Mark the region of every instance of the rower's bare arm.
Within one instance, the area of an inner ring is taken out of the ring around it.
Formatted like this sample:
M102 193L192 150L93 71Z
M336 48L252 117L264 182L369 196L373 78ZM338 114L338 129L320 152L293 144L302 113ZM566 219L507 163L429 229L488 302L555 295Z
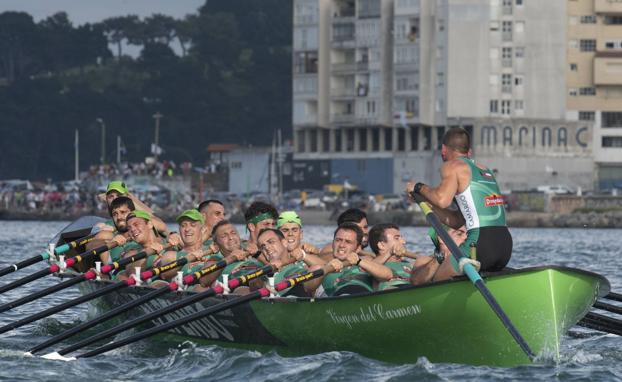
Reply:
M303 261L308 267L315 266L323 266L326 262L316 255L307 253L300 248L297 248L292 251L291 255L298 261Z
M434 212L442 223L455 229L459 228L465 224L465 220L462 214L459 210L447 209L439 208L433 206L432 208Z
M414 268L411 274L410 280L412 285L418 285L426 283L431 282L435 274L439 270L439 265L433 256L421 256L420 264Z
M379 281L387 281L393 278L393 273L390 268L386 267L385 265L379 264L369 259L365 258L361 258L359 265L360 268L366 271Z
M432 187L425 185L420 189L420 194L426 198L433 206L443 208L449 207L458 191L458 172L460 168L461 162L455 161L447 162L441 167L441 182L438 187Z
M140 210L153 214L153 210L132 194L129 192L126 196L130 198L134 204L136 209Z

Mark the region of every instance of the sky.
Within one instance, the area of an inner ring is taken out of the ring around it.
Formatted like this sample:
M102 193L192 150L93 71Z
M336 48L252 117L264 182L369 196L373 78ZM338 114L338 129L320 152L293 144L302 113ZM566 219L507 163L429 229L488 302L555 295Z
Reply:
M142 18L155 13L160 13L180 18L190 13L195 13L198 8L205 3L205 0L0 0L0 13L7 11L23 11L32 15L36 22L60 11L65 11L68 15L74 26L81 25L88 22L97 22L112 16L136 14Z

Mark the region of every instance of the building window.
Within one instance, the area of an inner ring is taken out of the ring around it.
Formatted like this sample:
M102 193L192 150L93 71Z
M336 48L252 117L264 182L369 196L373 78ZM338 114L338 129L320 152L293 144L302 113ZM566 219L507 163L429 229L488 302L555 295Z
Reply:
M512 67L512 48L510 47L503 47L502 50L502 66L505 67Z
M512 78L511 74L502 74L502 92L507 93L511 93L512 89Z
M515 47L515 57L518 58L523 58L525 55L525 48L523 47Z
M440 87L444 87L444 73L440 72L438 72L437 75L437 86Z
M578 119L582 121L594 121L595 119L595 112L593 111L579 111L578 115Z
M523 0L516 0L516 6L522 6L523 4Z
M594 39L581 39L579 45L580 47L580 51L585 52L592 52L596 50L596 40Z
M596 24L596 15L585 15L580 17L580 23L585 24Z
M359 150L362 151L367 151L368 147L367 140L367 129L363 128L364 129L359 129L358 133L359 135Z
M502 5L502 11L503 15L512 15L512 0L503 0Z
M515 100L514 102L514 106L515 110L520 111L522 111L524 108L524 101L522 100Z
M505 115L509 115L511 111L511 101L507 100L502 100L501 103L501 114Z
M622 16L605 16L604 19L604 24L611 25L618 25L622 24Z
M516 75L514 78L514 84L517 86L522 86L524 81L524 77L520 75Z
M376 113L376 105L375 101L367 101L367 114L370 115L375 115Z
M378 128L372 128L372 151L380 151L380 129Z
M495 20L491 20L493 21L490 21L490 31L498 31L499 29L499 22Z
M569 96L577 96L578 94L578 92L576 88L569 88L568 92Z
M596 94L596 88L594 87L583 87L579 89L579 94L583 96L595 96Z
M490 113L498 113L498 100L491 100L490 103Z
M622 148L622 136L606 136L602 137L602 147L617 148Z
M502 24L502 40L505 41L512 41L512 22L510 21L503 21Z
M605 128L618 128L622 127L622 112L602 112L602 127Z
M313 73L317 73L318 67L318 59L317 52L297 52L294 57L294 72L298 74Z
M573 71L578 71L578 65L575 63L570 63L569 66L570 66L570 70Z

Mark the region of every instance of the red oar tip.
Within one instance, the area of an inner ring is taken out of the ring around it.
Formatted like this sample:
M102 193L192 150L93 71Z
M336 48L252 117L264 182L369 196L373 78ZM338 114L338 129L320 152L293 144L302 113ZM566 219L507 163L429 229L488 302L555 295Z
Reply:
M132 277L131 277L126 280L126 284L129 286L132 286L136 284L136 280Z
M105 274L107 274L113 270L113 266L108 264L101 267L101 272Z
M65 263L66 267L71 267L76 264L76 262L74 258L70 258L66 260L65 259Z
M60 271L60 267L56 264L52 264L49 269L51 273L55 273Z
M233 279L228 281L228 285L229 289L233 289L239 286L240 284L240 280L238 279Z
M195 281L195 277L192 275L185 275L183 279L183 283L186 285L191 284Z
M146 280L152 277L153 275L153 271L145 271L141 273L141 278L142 280Z
M258 290L261 296L262 297L266 297L270 296L270 291L266 288L262 288Z
M289 282L285 281L278 282L280 283L275 284L274 288L278 291L284 290L290 286Z
M178 288L178 284L173 281L169 283L169 289L172 291L176 291Z
M86 280L90 280L95 279L97 275L96 274L94 271L89 271L85 273L84 272L84 276Z
M223 289L222 285L218 284L212 288L214 290L215 294L222 294L224 291L224 287Z

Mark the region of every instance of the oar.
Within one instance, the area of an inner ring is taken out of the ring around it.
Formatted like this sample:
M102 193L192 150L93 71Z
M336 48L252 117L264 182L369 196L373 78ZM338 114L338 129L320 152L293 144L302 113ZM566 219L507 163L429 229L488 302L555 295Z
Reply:
M44 260L48 260L50 257L50 253L46 251L38 255L24 260L16 263L7 267L0 269L0 277L4 276L11 273L37 263ZM93 240L96 234L92 234L87 236L62 245L55 248L54 252L57 254L61 254L71 249L85 244Z
M128 311L133 308L149 301L157 297L166 293L170 290L177 290L178 286L174 281L166 285L161 287L139 298L117 307L89 321L84 322L69 329L30 349L26 354L33 354L75 335ZM232 261L234 257L229 257L228 259L222 260L203 269L193 275L201 274L195 279L189 279L187 275L184 280L184 284L189 285L199 280L203 276L223 268L228 265L228 261Z
M464 272L481 294L491 308L496 314L519 346L532 361L535 359L535 355L527 343L508 317L485 284L483 280L472 264L466 263L464 267ZM443 240L449 249L455 260L459 262L463 256L461 251L443 227L437 216L433 212L431 208L418 193L411 193L413 198L419 205L423 212L425 213L426 219L433 227L437 233Z
M68 250L77 248L86 244L93 240L97 234L98 233L94 233L78 239L77 239L59 246L55 248L54 252L59 255L68 251Z
M142 280L147 280L153 277L157 277L161 274L179 267L182 267L188 263L188 259L184 257L168 264L161 266L142 272L140 276Z
M136 283L135 279L130 277L126 280L121 281L105 287L101 289L66 302L9 324L2 327L0 327L0 334L38 320L49 316L69 308L91 300L104 295L110 292L115 291L128 286L135 285ZM125 258L118 262L119 266L124 266L128 264L144 258L150 254L146 251L143 251L131 257ZM110 269L106 270L102 269L102 273L108 273Z
M57 264L53 264L48 268L40 271L0 287L0 294L1 294L38 279L57 272L61 270ZM70 267L85 260L88 260L104 252L109 250L119 245L116 241L112 240L107 244L82 253L66 260L65 261L65 267Z
M596 301L593 306L595 308L607 311L618 314L622 314L622 307L609 304L600 301Z
M203 318L244 303L257 299L270 296L270 290L265 287L237 298L212 306L182 318L151 328L128 337L105 345L91 351L78 355L77 358L85 358L94 356L126 345L152 336L183 325L190 322ZM319 269L294 278L284 280L273 287L277 292L294 286L299 283L304 282L323 275L333 268L329 265L325 265L325 269Z
M622 321L615 319L602 315L595 313L590 312L580 321L579 321L577 325L582 326L601 331L622 336Z
M223 292L225 290L219 285L202 292L191 295L177 302L167 306L161 309L144 315L122 324L99 333L91 337L85 339L58 351L57 354L64 355L75 351L91 344L105 338L110 338L117 334L130 329L141 324L162 316L207 298ZM254 278L246 278L246 282L273 271L272 266L266 265L260 269L261 271L254 272Z
M608 299L619 302L622 302L622 294L614 293L612 292L602 298Z

